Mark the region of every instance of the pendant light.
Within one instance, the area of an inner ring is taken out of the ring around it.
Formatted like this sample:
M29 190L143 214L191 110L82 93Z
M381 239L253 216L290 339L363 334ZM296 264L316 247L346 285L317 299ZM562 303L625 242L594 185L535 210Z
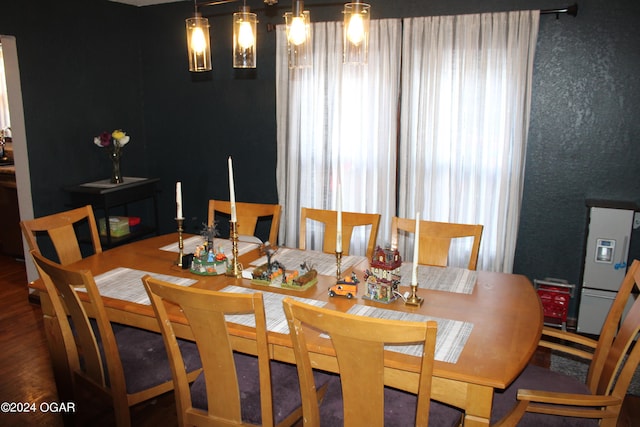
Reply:
M233 68L256 68L257 28L257 15L254 13L250 13L249 7L244 4L241 8L239 12L233 14Z
M369 34L370 12L370 5L357 1L354 3L347 3L344 7L343 51L343 63L348 64L366 64L368 57Z
M286 28L288 59L289 68L297 68L310 67L312 64L311 47L311 34L310 15L308 11L304 11L304 2L301 0L293 0L292 11L284 14Z
M186 19L186 26L187 42L189 58L189 71L194 72L201 72L212 70L211 61L210 41L209 32L209 24L207 18L203 18L197 10L197 5L194 0L195 10L194 17Z

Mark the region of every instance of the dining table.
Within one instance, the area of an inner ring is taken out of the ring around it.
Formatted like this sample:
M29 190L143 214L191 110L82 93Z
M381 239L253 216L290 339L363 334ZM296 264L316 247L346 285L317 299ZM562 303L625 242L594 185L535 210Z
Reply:
M333 254L309 251L278 249L290 264L303 259L318 267L318 282L314 285L302 290L256 284L247 272L265 260L259 244L238 241L238 263L242 265L245 278L222 274L198 274L178 264L178 245L182 238L182 253L189 254L201 236L170 233L122 245L87 257L67 267L89 270L95 278L111 321L159 332L153 310L140 279L146 273L180 285L219 291L240 292L263 292L268 323L273 324L268 333L271 358L282 361L296 363L281 303L282 298L289 296L334 310L370 316L415 319L433 319L439 322L433 373L432 399L463 409L465 426L489 426L494 391L506 388L526 366L536 350L543 326L543 309L537 294L530 280L523 275L442 267L421 266L417 293L424 301L419 305L405 304L402 295L409 291L409 265L404 263L398 298L385 303L368 298L364 276L369 268L369 260L363 257L342 257L340 275L344 277L354 273L360 280L356 297L330 296L327 289L336 284L338 269L332 265ZM39 293L59 395L72 396L66 356L53 310L43 284L39 279L29 285ZM420 352L389 349L385 357L385 385L417 393ZM251 352L256 331L239 317L227 319L235 350ZM320 342L313 346L313 367L338 373L338 367L330 345ZM176 306L169 314L177 335L186 339L192 339L187 321ZM229 240L216 239L218 245L232 246ZM91 308L87 301L87 312L91 316Z

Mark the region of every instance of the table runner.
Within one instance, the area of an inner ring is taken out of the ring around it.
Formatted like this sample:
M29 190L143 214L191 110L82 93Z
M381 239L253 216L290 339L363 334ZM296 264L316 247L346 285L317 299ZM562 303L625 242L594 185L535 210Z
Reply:
M119 267L94 277L100 295L108 297L132 302L145 305L150 305L151 303L142 281L142 277L148 274L155 278L181 286L190 286L198 281L197 280L137 270L123 267ZM85 288L78 288L77 290L86 292Z
M418 265L418 280L420 288L466 294L472 294L477 278L477 272L467 269L451 267L441 267ZM287 248L280 248L271 259L281 262L287 269L292 270L298 268L304 261L310 264L316 269L320 275L335 276L336 270L336 262L335 255L316 251ZM367 259L361 256L343 256L340 269L344 272ZM410 286L412 263L403 263L400 270L401 278L400 285ZM261 265L267 262L267 258L264 256L250 263L253 267ZM248 267L245 272L249 273L251 271Z
M337 267L335 254L329 254L318 251L304 250L288 248L279 248L271 260L276 260L284 265L286 269L291 270L297 269L303 262L306 262L316 269L319 275L334 276L335 278ZM357 256L342 256L341 269L343 272L365 260L365 257ZM250 263L251 266L258 266L267 263L267 257L264 256Z
M284 298L289 297L308 304L320 307L326 306L326 302L288 295L269 292L262 292L267 326L268 331L284 334L289 334L288 326L284 312L282 308L283 306L282 302ZM226 315L225 319L229 322L250 327L255 327L255 317L251 314L238 314L234 315ZM245 288L233 285L230 285L220 290L223 292L249 294L254 293L259 291L253 289Z
M386 309L384 309L356 304L347 313L370 317L416 321L434 320L438 322L438 330L436 344L435 360L451 363L456 363L465 345L473 327L472 323L432 317ZM302 302L319 307L324 307L326 302L269 292L262 292L265 307L267 327L268 331L284 334L289 334L289 329L282 306L282 300L287 296ZM255 321L253 315L245 314L228 315L224 318L229 322L250 327L255 327ZM422 356L422 345L409 345L407 346L385 346L387 350L415 356ZM231 285L222 289L223 292L242 293L254 293L256 290Z
M473 328L473 324L469 322L457 321L436 317L432 317L411 313L356 304L349 309L347 313L375 318L423 322L430 320L436 321L438 325L434 360L450 363L456 363L470 335ZM415 356L421 356L423 345L388 345L385 349Z
M192 236L183 240L183 253L185 254L194 253L197 246L202 245L204 241L203 237L199 236ZM222 239L216 238L214 241L214 246L216 250L224 252L230 260L233 258L232 249L232 242L227 239ZM240 256L260 246L254 241L247 241L239 240L238 245L238 255ZM178 253L179 251L179 243L177 242L161 247L160 250ZM248 238L253 236L247 236Z
M112 183L110 178L105 179L88 183L81 184L80 186L87 187L106 188L110 188L123 185L121 184L129 184L135 182L144 181L149 178L137 177L123 177L123 181L120 183Z
M418 280L419 288L457 293L472 294L477 278L477 271L453 267L442 267L418 265ZM410 286L412 267L412 263L403 263L401 267L401 285Z

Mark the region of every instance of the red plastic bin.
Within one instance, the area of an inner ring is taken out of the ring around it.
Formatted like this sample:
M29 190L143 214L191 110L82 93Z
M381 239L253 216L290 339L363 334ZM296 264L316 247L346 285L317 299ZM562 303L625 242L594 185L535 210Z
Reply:
M534 279L534 285L541 300L543 308L545 324L552 326L558 326L565 330L570 301L574 291L575 285L569 284L566 280L550 278L546 278L543 280Z

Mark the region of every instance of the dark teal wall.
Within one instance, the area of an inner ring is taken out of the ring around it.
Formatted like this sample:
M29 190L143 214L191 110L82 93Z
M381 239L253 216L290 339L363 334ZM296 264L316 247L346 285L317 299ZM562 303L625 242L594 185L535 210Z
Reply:
M542 19L535 62L533 96L523 203L515 270L537 278L548 276L565 278L574 283L579 281L585 235L587 209L584 204L586 198L640 201L640 177L637 166L640 162L640 77L636 70L640 63L639 1L585 1L576 19ZM631 257L640 257L640 236L635 235Z
M35 216L51 213L64 209L65 195L60 188L64 186L108 177L110 165L106 152L97 148L92 141L94 136L102 131L123 128L134 137L126 150L123 165L125 173L144 175L148 172L145 159L140 50L136 22L137 10L121 5L99 1L68 0L53 2L39 0L34 2L6 1L0 5L0 33L15 36L18 50Z
M280 24L288 1L281 1L282 9L265 14L260 11L258 65L257 70L234 70L231 65L229 12L236 10L237 4L203 8L212 26L214 72L195 76L187 71L184 19L192 15L192 1L138 8L97 0L30 1L28 13L22 0L5 0L0 7L0 33L17 36L36 216L64 209L63 186L108 177L109 165L103 153L93 147L91 139L100 130L122 127L133 136L123 158L124 175L150 175L162 178L161 227L166 233L175 229L173 187L176 180L183 181L187 229L194 232L205 217L208 198L227 198L226 157L233 154L238 200L272 202L277 200L275 177L276 153L275 98L275 33L266 33L266 23ZM635 0L580 0L578 17L542 15L535 64L532 110L522 212L514 271L536 278L551 276L579 281L586 218L585 198L601 198L640 201L640 180L636 167L640 162L640 72L640 31L640 3ZM569 4L558 0L471 0L389 1L371 0L373 18L485 12L502 10L564 7ZM341 19L340 7L312 7L317 1L307 0L314 21ZM262 1L247 1L250 7L263 8Z
M152 174L161 176L168 192L177 180L182 180L185 205L185 215L189 220L186 227L195 230L206 220L207 202L209 198L228 199L227 157L233 156L236 173L236 196L239 201L277 202L275 174L276 156L275 87L275 33L265 32L267 22L280 23L282 13L271 21L261 15L259 27L258 66L255 70L234 70L231 64L231 15L235 7L225 6L204 8L201 13L209 18L211 27L213 72L189 74L186 54L185 19L193 14L193 3L178 3L149 8L145 15L148 26L143 37L143 79L145 99L144 113L149 145L153 147ZM173 206L173 200L169 197L163 201L167 211ZM175 224L168 222L167 229L175 228Z

